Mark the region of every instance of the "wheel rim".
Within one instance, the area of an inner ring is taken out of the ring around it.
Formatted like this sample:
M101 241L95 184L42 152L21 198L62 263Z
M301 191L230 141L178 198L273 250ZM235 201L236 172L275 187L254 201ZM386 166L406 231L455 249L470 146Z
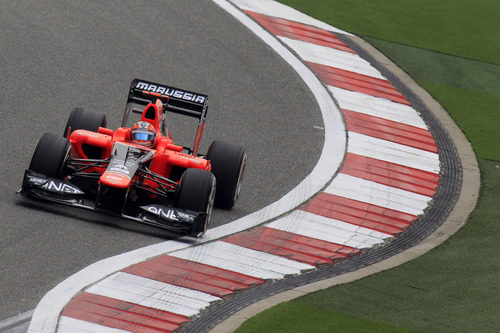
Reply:
M246 164L246 154L245 157L243 159L241 167L239 173L237 181L237 183L234 196L233 198L233 202L236 202L240 194L242 181L243 179L245 166Z
M206 210L207 217L206 222L204 226L204 232L206 232L211 221L212 217L213 209L215 198L215 189L216 181L214 178L214 181L212 183L212 187L210 195L207 206L207 212Z
M64 172L67 162L68 161L71 149L71 145L68 145L68 147L64 158L59 170L58 169L58 174L61 175L61 178L65 177Z

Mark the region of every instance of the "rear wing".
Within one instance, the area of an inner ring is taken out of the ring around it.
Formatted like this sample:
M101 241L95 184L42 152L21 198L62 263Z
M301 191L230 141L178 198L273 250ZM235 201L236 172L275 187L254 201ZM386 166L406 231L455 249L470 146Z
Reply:
M201 121L205 120L208 107L208 96L203 94L189 91L152 82L138 79L134 79L131 83L127 103L133 103L140 104L145 106L150 103L154 103L157 98L164 98L164 102L168 101L166 109L168 111L184 115L200 119Z
M208 96L203 94L164 85L144 80L134 79L131 83L122 125L125 126L130 112L143 112L135 109L132 105L140 105L144 107L151 103L155 103L158 98L164 103L164 110L198 119L198 126L193 146L190 150L195 157L197 154L206 118L208 107Z

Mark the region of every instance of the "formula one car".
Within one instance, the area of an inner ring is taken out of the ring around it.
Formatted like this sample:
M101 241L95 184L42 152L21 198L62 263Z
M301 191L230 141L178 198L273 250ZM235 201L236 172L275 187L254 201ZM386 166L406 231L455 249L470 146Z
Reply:
M206 155L199 154L198 150L205 122L208 107L206 95L143 80L135 79L131 84L121 127L114 131L106 127L105 115L78 107L71 112L62 136L46 132L37 143L29 167L25 172L20 193L24 196L97 211L121 217L175 232L200 237L205 233L211 220L213 206L231 209L238 198L246 162L246 155L244 147L223 141L214 141L210 146ZM193 147L177 146L166 127L166 112L171 112L199 119Z

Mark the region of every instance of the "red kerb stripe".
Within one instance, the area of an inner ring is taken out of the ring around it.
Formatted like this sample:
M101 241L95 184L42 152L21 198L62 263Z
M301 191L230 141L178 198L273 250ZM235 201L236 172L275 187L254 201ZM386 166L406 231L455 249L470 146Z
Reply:
M249 11L244 11L257 21L261 25L274 35L280 36L328 47L351 53L356 53L336 37L332 32L319 28L307 25L281 18L274 17Z
M358 250L350 247L308 237L268 227L260 227L224 239L224 241L230 243L259 251L265 252L313 265L317 265L332 263L338 260L344 259L360 252Z
M364 179L373 181L377 183L397 188L416 193L428 196L433 196L438 186L439 175L434 173L408 167L351 153L347 153L344 163L340 172L346 174Z
M133 332L142 333L172 332L176 329L183 323L189 321L189 318L184 316L123 301L94 294L84 292L72 300L63 311L61 315L113 328L125 330Z
M208 293L215 296L222 297L253 285L264 283L264 280L242 274L195 262L166 255L164 255L129 267L123 270L124 272L167 283L178 286L197 290Z
M430 132L424 129L374 116L345 109L342 109L348 130L358 133L374 137L392 142L427 151L437 153L437 146Z
M362 93L377 97L385 98L394 102L409 105L411 105L407 100L389 81L382 79L342 69L316 63L308 62L308 66L328 85L344 89Z
M416 216L402 212L339 196L322 192L301 208L303 210L311 213L349 223L386 233L391 235L395 235L400 233L410 225L416 218Z

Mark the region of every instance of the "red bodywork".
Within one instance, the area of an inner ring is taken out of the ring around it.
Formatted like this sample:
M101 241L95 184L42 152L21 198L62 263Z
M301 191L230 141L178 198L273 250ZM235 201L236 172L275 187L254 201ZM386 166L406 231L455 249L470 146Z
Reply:
M143 150L151 151L155 154L148 167L150 171L166 178L171 178L172 168L175 166L185 169L190 168L195 168L211 171L211 166L209 161L201 157L196 156L197 144L204 126L200 126L195 141L195 147L192 153L183 153L184 147L175 144L168 130L164 135L160 130L162 124L164 113L162 100L159 98L168 99L169 96L159 95L155 103L149 103L143 110L141 120L149 122L155 129L156 133L156 138L153 147L145 147L131 142L130 137L130 133L131 129L127 127L120 127L114 131L107 128L99 127L98 132L94 132L85 130L76 130L72 132L69 139L72 148L71 150L72 158L85 160L90 159L107 159L112 152L114 144L118 142L138 147ZM87 168L84 172L94 173L97 172L101 174L99 182L105 185L118 188L127 188L135 180L122 173L111 171L106 171L106 167L93 166ZM88 146L96 147L100 149L99 156L87 156L86 151ZM158 179L154 181L149 179L145 179L143 184L152 188L156 188L159 186ZM172 188L172 184L167 182L160 182L165 186Z

